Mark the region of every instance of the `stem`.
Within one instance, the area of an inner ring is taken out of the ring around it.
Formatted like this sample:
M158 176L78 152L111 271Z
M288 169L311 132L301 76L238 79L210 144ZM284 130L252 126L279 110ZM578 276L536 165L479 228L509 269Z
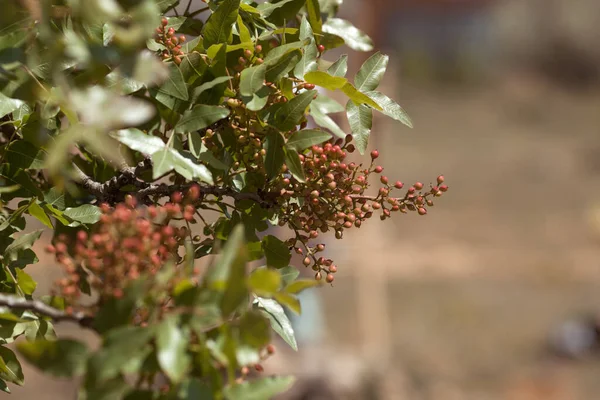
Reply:
M76 312L70 313L57 309L37 300L30 300L23 298L0 293L0 306L5 306L13 310L24 310L33 311L44 316L49 317L55 321L69 321L77 323L84 327L90 327L94 318L82 312Z
M206 11L210 10L209 6L204 8L200 9L193 12L188 15L188 17L195 17L195 16L200 14Z

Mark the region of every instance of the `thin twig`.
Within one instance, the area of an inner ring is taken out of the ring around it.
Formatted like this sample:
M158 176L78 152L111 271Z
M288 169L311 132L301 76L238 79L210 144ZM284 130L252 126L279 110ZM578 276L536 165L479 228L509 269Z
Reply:
M68 313L50 306L38 300L30 300L20 297L3 294L0 293L0 306L5 306L13 310L22 310L33 311L41 315L48 317L57 322L66 321L74 322L84 327L90 327L94 318L82 312Z

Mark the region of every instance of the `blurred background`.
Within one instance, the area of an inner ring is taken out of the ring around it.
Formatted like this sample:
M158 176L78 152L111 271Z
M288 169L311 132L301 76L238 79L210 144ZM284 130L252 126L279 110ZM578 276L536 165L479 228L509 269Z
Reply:
M390 56L390 67L380 90L397 100L414 120L414 130L386 118L375 118L371 146L382 152L379 160L390 180L428 183L443 173L451 189L426 216L400 215L384 223L375 220L347 233L344 241L329 240L327 251L340 267L334 284L305 294L303 317L297 323L300 350L296 354L281 342L277 355L266 364L266 373L296 373L299 383L281 399L540 400L584 400L600 398L600 190L600 2L596 0L345 0L341 15L372 36L377 47ZM53 381L27 370L28 387L13 390L15 398L40 400L72 397L74 388L69 382ZM367 56L344 48L326 54L333 61L337 54L350 53L352 76ZM41 275L53 271L49 258L33 267ZM80 336L81 332L63 324L62 333Z

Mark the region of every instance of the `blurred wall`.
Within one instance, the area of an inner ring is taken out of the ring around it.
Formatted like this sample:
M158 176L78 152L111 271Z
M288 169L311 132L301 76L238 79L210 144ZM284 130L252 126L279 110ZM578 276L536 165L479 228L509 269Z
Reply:
M541 73L555 81L583 87L598 83L600 76L600 28L600 1L594 0L353 0L344 12L375 39L377 46L399 55L402 67L408 71L408 75L414 75L414 71L427 74L427 70L441 69L444 73L461 68L465 75L473 77L481 73L529 68Z

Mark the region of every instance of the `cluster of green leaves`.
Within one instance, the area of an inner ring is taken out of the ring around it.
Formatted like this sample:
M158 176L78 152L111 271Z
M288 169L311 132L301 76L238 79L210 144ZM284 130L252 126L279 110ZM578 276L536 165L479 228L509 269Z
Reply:
M377 90L387 66L388 56L373 53L352 80L347 78L347 56L327 62L319 48L332 49L345 45L357 51L373 51L371 39L349 22L335 16L343 0L209 0L204 8L194 11L177 0L59 0L35 2L5 0L0 15L0 152L0 292L33 303L36 283L24 269L38 260L31 248L43 231L26 232L26 217L35 218L55 235L74 235L77 230L92 230L101 217L99 202L121 202L125 194L153 188L158 180L181 188L193 181L224 193L258 194L267 192L284 165L299 182L306 180L298 155L313 145L347 135L330 116L345 111L358 151L365 153L375 110L410 126L410 119L396 102ZM10 392L6 383L22 384L24 380L19 360L7 345L24 336L18 347L25 358L44 371L62 377L82 376L81 399L267 399L289 387L293 379L271 377L239 383L239 368L259 363L272 329L295 350L298 346L283 307L300 313L297 293L318 283L298 278L299 271L290 265L291 247L278 237L258 234L278 222L280 209L266 207L250 197L237 197L232 207L219 195L199 207L218 212L214 223L206 224L204 241L190 240L191 255L185 263L210 255L220 255L198 285L189 276L167 293L149 290L144 278L131 283L122 299L102 305L92 327L102 338L102 347L94 352L77 340L56 338L50 317L37 309L11 309L8 305L0 307L0 390ZM239 117L231 99L238 100L263 136L259 144L266 152L263 162L267 177L239 166L249 162L232 137L232 121ZM177 307L165 318L143 326L132 325L132 314L152 296L169 296ZM186 36L181 63L159 59L166 47L152 39L166 14L167 26ZM314 90L295 90L299 82L341 92L349 98L345 106ZM150 159L152 168L124 182L123 165L132 165ZM236 73L240 58L260 47L264 58ZM159 393L149 382L160 373L169 381L170 389ZM66 308L62 298L43 296L39 300L59 311ZM321 129L296 129L309 115ZM216 131L219 145L208 148L206 141L208 130ZM246 263L262 259L266 265L247 273ZM160 194L144 197L144 203L160 203ZM166 266L160 278L168 280L175 268ZM285 101L274 102L274 87Z

